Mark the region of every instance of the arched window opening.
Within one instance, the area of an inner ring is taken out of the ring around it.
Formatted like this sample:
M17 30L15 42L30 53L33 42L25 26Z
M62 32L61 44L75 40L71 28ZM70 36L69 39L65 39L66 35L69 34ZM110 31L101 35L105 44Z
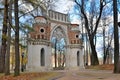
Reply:
M77 66L80 66L80 55L78 50L77 53Z
M43 47L41 50L40 56L40 60L41 66L45 66L45 53Z

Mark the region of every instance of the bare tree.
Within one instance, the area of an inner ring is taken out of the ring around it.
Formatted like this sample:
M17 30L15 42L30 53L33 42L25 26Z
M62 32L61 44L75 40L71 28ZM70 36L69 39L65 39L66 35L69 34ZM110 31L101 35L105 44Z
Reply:
M12 17L12 6L13 0L10 0L9 5L9 15L8 22L9 20L8 32L7 37L8 35L7 40L7 49L5 57L5 75L9 75L10 73L10 51L11 37L11 31Z
M119 53L119 43L118 30L118 19L117 6L117 0L113 0L113 9L114 17L113 15L114 21L114 73L120 73L120 66Z
M17 76L20 74L20 61L19 48L19 22L18 11L19 13L18 6L18 0L15 0L14 2L14 6L15 20L15 70L14 75Z
M4 7L5 5L4 10L4 16L3 23L2 36L2 47L0 55L0 72L3 73L4 72L5 64L5 60L6 48L7 34L7 27L8 19L7 21L8 17L8 0L4 0Z
M32 9L34 10L28 11L28 9L23 9L22 7L22 9L25 13L27 10L27 14L28 13L33 17L40 16L44 16L42 15L46 16L48 13L49 8L50 9L54 9L54 6L56 5L54 5L56 1L57 0L25 0L27 1L23 0L22 0L22 4L26 4L34 8ZM23 7L25 7L24 5Z
M98 65L99 63L97 55L97 53L94 42L94 38L96 34L97 29L101 18L103 9L106 4L105 0L99 0L99 2L97 1L97 3L95 2L96 0L92 0L90 4L91 4L89 14L89 18L87 14L87 9L86 4L87 6L87 0L81 0L79 1L75 0L75 2L78 6L80 10L80 12L84 19L85 23L85 28L87 31L88 35L91 48L92 53L91 56L91 65ZM97 8L98 4L99 3L99 8L98 6ZM93 20L96 18L96 21ZM97 5L96 7L96 4L97 4Z

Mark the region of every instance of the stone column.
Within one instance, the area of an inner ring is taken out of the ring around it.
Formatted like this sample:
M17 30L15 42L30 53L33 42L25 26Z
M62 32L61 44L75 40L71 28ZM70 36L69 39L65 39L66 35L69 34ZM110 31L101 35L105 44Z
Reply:
M84 50L83 45L80 49L80 68L83 68L81 69L85 68L84 65Z
M83 50L80 45L70 45L67 47L66 58L66 69L73 70L74 69L78 70L82 68L84 68L83 55ZM76 54L79 52L79 55ZM78 60L79 60L80 61L78 61ZM78 63L79 62L79 65Z
M68 70L70 66L70 52L71 54L70 49L69 47L66 47L65 60L65 69L67 69Z

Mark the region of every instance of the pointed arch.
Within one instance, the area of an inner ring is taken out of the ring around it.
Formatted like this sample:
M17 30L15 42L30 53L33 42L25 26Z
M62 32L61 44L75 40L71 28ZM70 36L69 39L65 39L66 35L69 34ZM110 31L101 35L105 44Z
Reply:
M60 32L61 31L63 35L62 37L65 39L65 43L68 44L69 44L69 39L66 31L67 31L65 27L62 25L58 25L60 24L56 25L55 25L52 30L50 36L50 41L52 41L52 37L53 37L55 33L54 34L55 30L58 30L58 28Z

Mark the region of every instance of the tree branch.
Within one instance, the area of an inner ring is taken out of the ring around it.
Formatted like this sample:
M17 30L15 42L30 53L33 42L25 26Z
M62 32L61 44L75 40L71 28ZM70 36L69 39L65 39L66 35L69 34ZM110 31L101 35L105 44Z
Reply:
M99 15L96 22L95 28L93 34L94 35L95 35L99 24L99 22L101 18L102 13L104 5L103 2L104 4L104 2L100 0L100 9L99 7L100 10Z
M31 17L36 17L32 14L30 13L38 8L38 6L32 10L27 12L20 16L18 17L20 18L24 16L29 13L33 16Z
M90 34L90 30L88 26L88 19L84 11L84 0L82 0L82 4L81 5L76 1L78 0L75 0L75 2L80 8L82 14L85 20L85 27L88 33L89 34Z
M4 8L0 8L0 11L4 10Z

